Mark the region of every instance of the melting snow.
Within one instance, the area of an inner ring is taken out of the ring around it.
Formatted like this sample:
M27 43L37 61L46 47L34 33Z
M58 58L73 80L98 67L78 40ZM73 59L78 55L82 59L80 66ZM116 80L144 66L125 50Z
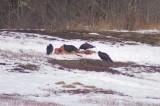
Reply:
M108 31L121 32L134 32L144 34L159 34L160 32L160 30L156 29L150 29L148 30L135 30L131 31L127 30L110 30Z

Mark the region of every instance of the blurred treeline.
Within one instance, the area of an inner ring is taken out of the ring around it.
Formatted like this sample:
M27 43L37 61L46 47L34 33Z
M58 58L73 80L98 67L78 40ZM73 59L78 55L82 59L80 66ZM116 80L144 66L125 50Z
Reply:
M140 29L151 29L155 28L160 29L160 0L0 0L0 28L12 28L12 29L16 28L21 29L39 29L62 30L97 30L118 29L127 29L131 30Z

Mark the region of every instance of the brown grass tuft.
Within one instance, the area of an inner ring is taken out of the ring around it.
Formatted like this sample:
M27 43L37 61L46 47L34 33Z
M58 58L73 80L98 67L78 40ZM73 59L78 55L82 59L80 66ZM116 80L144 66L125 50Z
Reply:
M71 84L75 85L84 85L82 83L78 82L75 82Z
M60 85L64 85L66 83L64 81L60 81L54 84Z
M64 85L61 87L66 88L77 88L73 85L69 84L70 85Z
M59 94L63 93L76 94L82 94L86 95L90 93L101 94L112 94L122 96L128 96L129 98L129 95L126 95L122 93L110 90L105 90L100 88L90 89L84 88L86 89L75 89L69 90L71 89L67 90L69 89L54 91L56 90L48 89L44 90L47 91L50 93Z
M90 86L84 85L83 87L85 88L96 89L96 86Z
M30 63L26 64L22 64L18 65L18 67L22 67L21 68L34 71L38 69L38 66L33 64L28 64Z

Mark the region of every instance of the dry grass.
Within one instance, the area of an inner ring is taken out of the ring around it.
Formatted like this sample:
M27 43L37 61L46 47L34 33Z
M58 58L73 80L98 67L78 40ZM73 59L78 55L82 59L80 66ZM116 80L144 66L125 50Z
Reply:
M152 45L155 45L160 46L160 34L142 34L134 32L120 32L104 31L99 31L97 32L101 35L97 36L89 34L90 32L91 31L80 30L82 31L78 30L55 30L57 31L43 30L44 31L40 30L14 30L12 31L18 32L35 33L47 35L60 37L66 39L78 39L87 40L102 41L115 43L117 42L128 41L132 41L144 43ZM47 39L50 40L56 40L54 39ZM109 38L111 37L109 36L113 37L114 38ZM9 30L7 31L11 31L13 30ZM109 37L107 37L108 35Z
M90 86L84 85L83 87L85 88L96 89L96 86Z
M106 90L99 88L85 88L81 89L70 89L56 90L48 89L44 89L44 91L47 91L51 94L59 94L57 95L61 94L65 94L63 93L68 94L74 95L79 94L81 94L86 95L91 93L98 94L109 94L123 96L131 97L128 95L126 95L122 93L111 90Z
M63 84L62 88L77 88L73 85L70 84L66 85L68 84L64 85Z
M38 70L38 66L33 64L28 64L30 63L26 64L21 64L17 66L23 69L25 69L33 71Z
M60 85L64 85L66 83L64 81L60 81L54 84Z
M2 94L1 96L0 94L0 106L64 106L56 103L51 103L39 102L31 100L24 99L20 99L20 97L18 97L15 95Z
M85 85L79 82L75 82L71 84L76 85Z
M110 31L108 32L100 32L102 35L109 36L109 35L113 37L116 37L117 39L117 41L132 41L144 43L152 45L160 46L160 34L142 34L134 32L114 32Z
M91 85L85 85L79 82L74 82L71 84L67 84L63 81L60 81L54 84L58 85L62 85L62 88L72 88L81 87L89 89L96 89L98 87Z

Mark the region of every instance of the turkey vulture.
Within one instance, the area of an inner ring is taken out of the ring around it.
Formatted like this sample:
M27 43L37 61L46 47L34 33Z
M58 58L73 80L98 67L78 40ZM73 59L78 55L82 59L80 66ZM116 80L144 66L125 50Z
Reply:
M63 46L65 51L70 52L79 50L74 46L72 45L68 45L64 44Z
M99 51L98 54L101 59L105 61L114 62L112 60L107 53L106 53Z
M47 55L51 54L53 52L53 48L52 44L49 44L46 49L47 51Z
M91 48L92 48L96 47L88 43L85 43L83 44L78 48L80 49L84 49L85 50Z

